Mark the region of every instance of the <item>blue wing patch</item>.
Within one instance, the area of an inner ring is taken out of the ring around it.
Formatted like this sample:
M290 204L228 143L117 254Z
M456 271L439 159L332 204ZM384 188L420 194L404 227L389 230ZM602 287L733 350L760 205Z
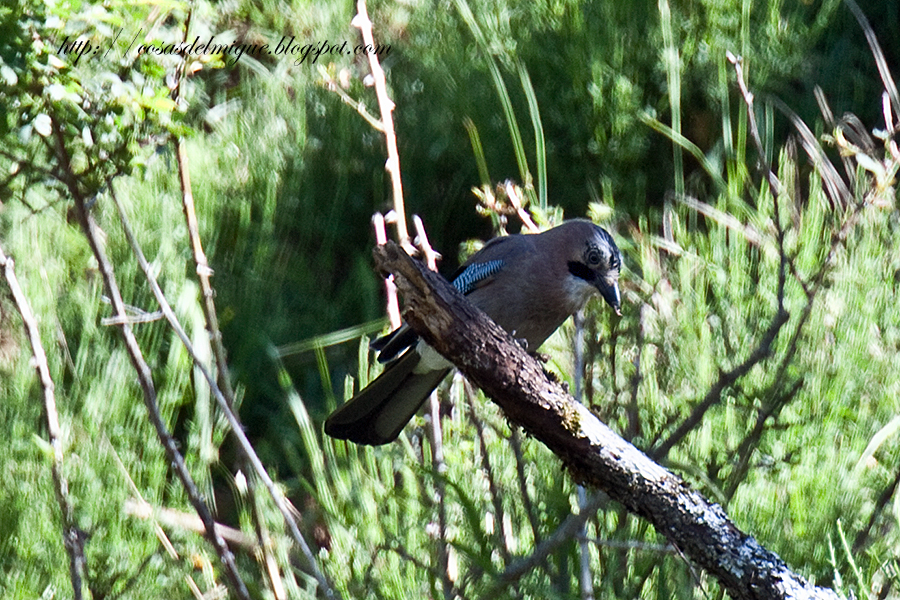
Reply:
M477 288L479 283L499 272L503 268L504 260L493 260L488 262L477 263L470 265L455 278L453 282L454 287L461 293L465 295Z

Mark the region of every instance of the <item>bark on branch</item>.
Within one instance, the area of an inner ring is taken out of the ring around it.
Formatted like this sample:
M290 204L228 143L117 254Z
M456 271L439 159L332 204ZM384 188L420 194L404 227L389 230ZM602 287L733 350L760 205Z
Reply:
M406 301L404 318L421 337L454 364L500 406L510 421L523 427L559 457L577 481L601 489L636 515L644 518L697 565L711 572L734 599L838 599L832 590L815 587L789 569L778 556L762 547L753 537L736 528L719 505L713 503L616 434L543 372L541 365L515 342L512 337L466 300L442 278L410 258L397 244L390 242L374 250L378 268L393 275Z

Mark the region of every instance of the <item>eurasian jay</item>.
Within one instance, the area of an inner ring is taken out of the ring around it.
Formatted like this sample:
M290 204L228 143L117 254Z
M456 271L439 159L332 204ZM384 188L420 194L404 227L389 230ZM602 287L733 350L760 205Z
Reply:
M510 235L493 239L464 263L454 276L453 285L474 304L514 337L525 341L529 350L534 351L570 316L582 308L594 292L599 292L616 313L620 314L620 295L617 283L621 264L621 254L609 232L587 220L580 219L569 221L539 234ZM403 428L452 368L452 364L419 339L410 327L405 324L373 342L372 347L380 351L379 362L387 363L385 370L365 388L331 414L325 422L325 432L332 437L349 440L360 444L381 445L395 440Z

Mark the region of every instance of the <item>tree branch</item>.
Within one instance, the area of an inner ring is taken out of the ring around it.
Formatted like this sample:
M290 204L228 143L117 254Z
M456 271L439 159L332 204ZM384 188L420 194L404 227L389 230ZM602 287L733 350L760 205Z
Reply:
M559 457L577 481L598 488L652 525L693 562L710 572L735 599L839 598L833 591L813 586L794 572L778 557L731 523L723 509L689 487L682 479L659 466L601 422L584 406L575 402L559 384L547 378L540 364L517 344L512 337L461 296L451 285L408 257L397 244L391 243L375 248L376 262L382 270L393 274L407 301L404 318L423 339L455 364L475 384L481 387L503 410L506 416L542 442Z
M37 320L15 274L13 260L5 255L0 247L0 264L3 268L5 277L26 330L32 349L33 363L43 390L45 415L48 429L49 442L53 452L51 472L64 527L63 537L64 545L69 556L70 577L72 582L74 600L83 599L83 583L85 572L85 562L84 547L85 534L77 527L72 504L69 500L68 483L62 471L63 455L60 424L55 399L55 386L51 376L45 351L41 342Z
M236 597L249 600L250 594L237 569L233 554L216 530L212 513L198 490L183 457L160 412L151 370L143 355L140 347L127 319L126 306L121 295L112 265L109 261L100 238L99 229L89 209L72 169L62 124L53 119L53 131L57 146L55 152L63 173L63 181L74 201L77 220L96 260L116 316L124 320L119 327L128 356L137 376L148 415L169 462L180 481L191 503L204 525L207 538L214 548L221 562L232 591Z
M142 250L135 237L122 204L116 195L114 189L110 186L110 194L116 206L125 235L151 288L153 294L170 326L182 343L210 387L211 391L250 467L263 483L284 519L288 531L308 564L311 573L319 584L324 595L328 598L341 598L318 567L314 554L300 531L295 518L291 514L283 494L277 488L252 446L228 400L218 385L210 370L199 358L190 340L162 291ZM209 526L204 518L208 536L210 531Z

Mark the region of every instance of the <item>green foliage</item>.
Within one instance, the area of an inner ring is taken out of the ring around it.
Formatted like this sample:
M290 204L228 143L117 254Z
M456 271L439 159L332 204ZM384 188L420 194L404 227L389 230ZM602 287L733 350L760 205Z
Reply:
M897 370L900 365L900 320L895 309L900 261L893 161L880 142L863 153L840 147L856 170L853 203L837 208L812 162L800 157L771 106L757 106L767 149L788 192L775 202L749 148L747 115L724 51L742 54L753 91L788 94L825 78L836 106L859 111L868 130L884 126L858 105L879 105L873 68L842 79L828 68L847 59L820 51L822 43L849 44L838 1L488 2L377 3L370 8L378 40L393 45L385 64L394 101L408 207L421 215L450 268L458 240L488 234L472 207L471 187L512 178L523 184L541 224L587 212L616 232L626 257L624 317L619 320L593 305L587 332L586 403L641 448L658 451L726 375L766 348L748 370L720 389L698 421L665 452L665 463L726 508L735 521L801 573L851 596L897 587L898 509L891 486L897 479ZM365 343L380 323L379 282L369 267L369 215L389 204L382 136L322 85L318 69L286 60L246 57L232 67L215 58L190 61L178 104L171 88L177 57L123 56L124 42L90 59L57 52L65 38L106 45L119 30L147 29L159 41L180 41L188 7L180 3L66 5L19 0L0 7L0 245L11 255L39 321L62 414L64 468L77 526L86 533L87 587L93 597L189 597L188 575L207 593L224 580L209 544L183 527L163 526L179 558L164 551L154 522L125 510L140 497L156 508L191 510L148 421L128 356L110 324L98 265L69 209L76 198L91 206L127 304L150 313L157 307L109 202L110 185L120 197L168 298L205 361L212 355L183 218L172 136L184 137L202 239L215 273L216 301L245 423L256 447L302 515L301 525L330 581L348 598L439 597L578 597L579 543L570 536L510 584L499 578L578 510L578 490L547 449L511 430L492 404L454 379L443 400L443 462L436 464L425 418L417 418L395 444L375 450L322 439L318 418L376 374ZM162 414L219 519L266 538L278 585L257 553L237 547L241 574L257 597L315 597L315 585L283 532L284 521L238 460L205 381L164 321L133 325L157 386ZM11 299L0 297L0 594L11 599L70 594L38 384ZM716 582L691 570L661 536L617 506L607 503L585 526L596 597L699 598L721 594ZM353 38L351 3L193 3L192 33L247 40ZM336 57L322 66L377 115L364 62ZM560 379L573 383L572 330L568 325L544 346ZM785 100L792 107L813 104L805 93ZM781 307L789 315L766 346ZM874 159L888 171L883 182L872 176Z

